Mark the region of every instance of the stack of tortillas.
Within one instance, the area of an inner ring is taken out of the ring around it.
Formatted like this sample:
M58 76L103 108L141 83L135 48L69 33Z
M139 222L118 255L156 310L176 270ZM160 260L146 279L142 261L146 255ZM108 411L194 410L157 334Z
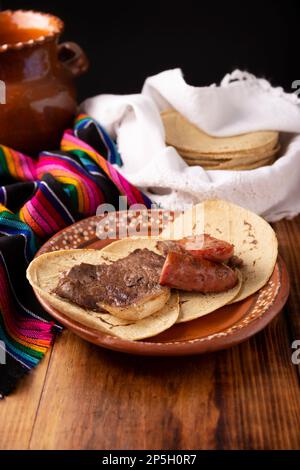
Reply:
M175 110L167 110L161 114L165 130L165 138L167 144L173 146L189 165L199 165L206 169L210 170L214 169L221 170L248 170L272 164L275 160L280 147L279 142L279 135L277 131L261 131L228 137L214 137L207 134L190 122L183 116Z

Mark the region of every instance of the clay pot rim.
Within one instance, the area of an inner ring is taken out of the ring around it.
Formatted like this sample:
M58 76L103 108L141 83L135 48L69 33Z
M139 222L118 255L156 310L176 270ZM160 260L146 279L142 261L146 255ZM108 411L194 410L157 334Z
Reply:
M40 36L34 39L31 39L27 41L22 41L15 43L7 43L0 45L0 53L5 52L11 50L21 50L25 48L33 47L40 44L54 40L56 37L60 36L64 29L64 22L59 18L54 15L47 13L37 11L33 10L24 10L20 9L16 10L11 10L7 9L0 12L0 15L5 14L12 15L18 13L22 13L26 14L28 13L46 17L48 18L53 27L53 31L50 31L46 34Z

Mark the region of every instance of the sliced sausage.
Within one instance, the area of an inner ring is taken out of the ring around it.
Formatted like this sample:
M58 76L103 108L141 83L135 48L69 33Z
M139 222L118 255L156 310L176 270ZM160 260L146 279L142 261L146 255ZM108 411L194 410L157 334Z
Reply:
M160 284L165 285L169 287L187 291L194 291L204 293L216 293L225 291L234 287L238 280L237 273L226 265L219 263L215 263L205 259L197 259L187 253L170 251L167 256L160 276Z
M195 258L204 258L204 259L216 262L227 262L233 255L234 249L233 245L225 241L217 239L207 234L202 234L200 235L192 236L177 240L158 241L157 248L166 256L168 252L172 251L175 252L182 252L187 251Z

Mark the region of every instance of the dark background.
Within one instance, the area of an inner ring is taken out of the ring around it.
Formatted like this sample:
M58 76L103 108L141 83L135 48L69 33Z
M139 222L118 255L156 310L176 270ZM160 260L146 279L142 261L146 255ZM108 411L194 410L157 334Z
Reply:
M291 91L291 83L300 77L300 1L257 1L224 2L184 0L180 1L143 1L89 0L77 2L73 1L28 1L0 0L1 9L32 9L54 13L65 21L65 31L62 39L77 41L84 49L89 57L91 64L88 74L78 80L80 99L99 93L132 93L139 92L146 77L169 68L181 67L188 83L195 85L205 85L219 81L228 72L236 68L244 69L270 80L275 85L282 85L287 91Z

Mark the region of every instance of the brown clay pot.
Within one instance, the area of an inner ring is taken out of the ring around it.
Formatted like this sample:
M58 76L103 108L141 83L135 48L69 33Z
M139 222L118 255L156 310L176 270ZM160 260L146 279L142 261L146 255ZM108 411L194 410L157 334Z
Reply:
M58 44L58 40L64 28L64 23L58 18L52 15L29 11L0 11L0 79L4 84L4 91L2 86L2 99L5 91L5 104L0 104L0 143L31 155L35 155L42 150L50 150L58 147L63 130L71 125L77 108L74 78L85 72L88 67L88 61L84 53L76 43L69 42Z

